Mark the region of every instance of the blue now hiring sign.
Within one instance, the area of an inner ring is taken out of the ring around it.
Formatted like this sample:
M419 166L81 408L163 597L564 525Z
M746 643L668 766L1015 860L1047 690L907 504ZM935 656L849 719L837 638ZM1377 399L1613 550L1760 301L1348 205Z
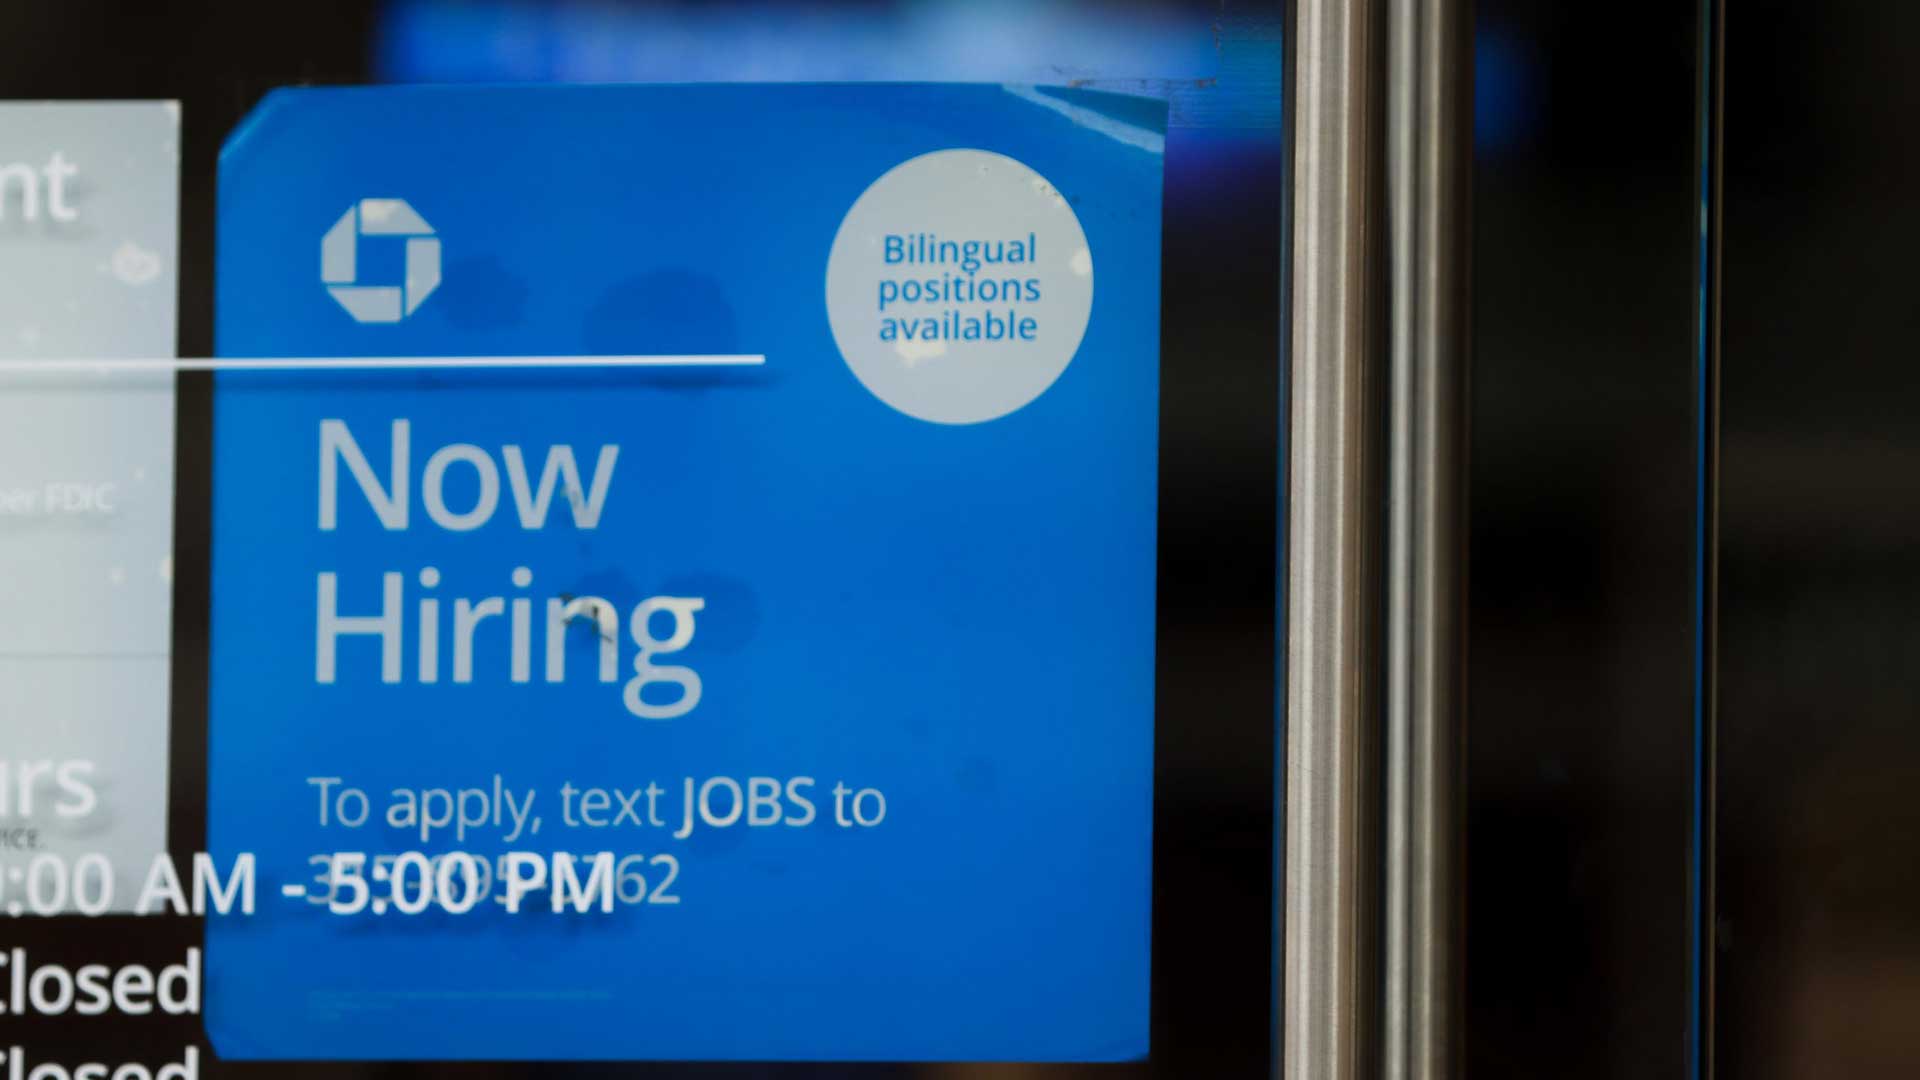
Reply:
M217 858L255 853L262 886L257 914L208 920L206 1028L227 1059L1113 1060L1147 1052L1162 105L1124 97L1014 86L871 86L305 89L276 93L233 135L221 160L217 346L224 357L613 356L672 360L669 367L223 371L216 386L208 839Z

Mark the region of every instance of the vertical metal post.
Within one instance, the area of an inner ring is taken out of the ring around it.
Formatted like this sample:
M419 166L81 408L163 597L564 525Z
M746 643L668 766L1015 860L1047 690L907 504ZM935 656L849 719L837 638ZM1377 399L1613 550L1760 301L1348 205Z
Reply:
M1279 1075L1288 1080L1357 1080L1372 1073L1377 1039L1377 792L1379 621L1380 395L1383 388L1383 337L1378 331L1381 228L1379 108L1383 54L1378 6L1371 0L1297 0L1293 27L1291 329L1287 530L1284 924L1278 1000Z
M1461 1075L1460 1015L1463 923L1463 775L1465 716L1464 528L1470 279L1469 228L1472 152L1471 0L1388 0L1387 211L1390 234L1390 388L1386 760L1386 910L1383 964L1383 1076L1388 1080L1444 1080Z
M1296 0L1293 25L1293 130L1287 553L1284 930L1277 999L1278 1071L1285 1080L1451 1080L1461 1073L1462 775L1465 717L1464 542L1471 148L1471 0Z

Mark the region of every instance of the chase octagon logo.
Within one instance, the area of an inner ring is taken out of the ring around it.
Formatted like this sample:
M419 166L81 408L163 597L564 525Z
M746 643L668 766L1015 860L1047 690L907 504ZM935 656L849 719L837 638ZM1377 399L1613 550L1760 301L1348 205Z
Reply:
M403 199L364 198L349 207L321 239L321 280L332 297L359 323L396 323L413 314L441 282L441 243L431 226ZM358 246L361 237L404 237L405 247L404 280L399 284L371 284L358 281Z

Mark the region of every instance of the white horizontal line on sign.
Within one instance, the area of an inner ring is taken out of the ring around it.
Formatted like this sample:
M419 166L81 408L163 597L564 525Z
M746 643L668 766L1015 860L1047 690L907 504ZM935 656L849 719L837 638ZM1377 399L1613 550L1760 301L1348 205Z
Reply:
M647 355L274 358L169 358L0 360L0 373L70 373L86 371L301 371L350 370L511 369L528 368L565 369L658 367L732 367L765 365L766 357L761 354L661 354Z

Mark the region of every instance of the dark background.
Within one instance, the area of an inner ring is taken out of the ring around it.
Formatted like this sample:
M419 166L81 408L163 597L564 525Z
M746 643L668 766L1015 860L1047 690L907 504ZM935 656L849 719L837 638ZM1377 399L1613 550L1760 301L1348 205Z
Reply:
M1699 7L1667 4L1557 5L1481 0L1479 11L1471 630L1468 1043L1469 1076L1673 1077L1690 1076L1692 901L1695 451L1699 333ZM1718 608L1708 827L1715 858L1709 945L1712 993L1701 1022L1716 1076L1744 1078L1920 1076L1920 512L1920 307L1912 298L1920 233L1920 6L1857 0L1805 5L1727 0L1720 68L1717 395Z
M1686 1075L1692 698L1694 446L1697 11L1693 4L1646 0L1591 4L1482 0L1477 4L1473 423L1470 484L1467 1076L1485 1078L1637 1078L1675 1080Z
M1814 5L1730 3L1726 18L1721 665L1717 1026L1720 1075L1740 1078L1845 1077L1869 1080L1920 1075L1920 557L1920 317L1913 257L1920 242L1920 52L1920 6L1842 0Z

